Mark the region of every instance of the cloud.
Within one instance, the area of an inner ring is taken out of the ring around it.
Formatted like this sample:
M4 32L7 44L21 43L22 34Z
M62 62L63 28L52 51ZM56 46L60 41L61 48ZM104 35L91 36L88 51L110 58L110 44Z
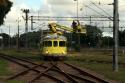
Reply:
M58 5L69 5L73 3L73 0L46 0L46 3L54 6L55 4L55 6Z
M21 18L19 19L23 21L19 23L21 24L20 25L22 29L24 29L23 26L24 28L24 23L22 17L23 14L21 10L23 8L31 8L23 2L24 3L17 4L17 1L15 0L11 0L13 3L13 5L10 12L6 15L4 26L2 26L3 31L7 32L8 31L6 27L11 26L11 35L13 35L17 33L16 31L17 27L17 22L16 22L18 18Z
M13 7L11 8L11 12L9 12L9 13L6 17L6 21L5 25L12 25L16 30L17 25L16 20L17 20L19 16L21 20L22 20L20 24L22 30L26 30L23 28L25 27L24 24L24 20L22 19L22 15L24 15L20 9L27 8L31 9L30 10L30 15L38 15L38 11L39 13L39 15L46 16L76 16L77 12L76 14L77 8L77 1L71 0L31 0L33 1L29 0L9 0L13 2ZM106 5L113 2L113 0L100 0L100 6L99 4L99 0L78 0L79 7L79 16L83 16L96 15L96 16L100 14L97 14L97 13L93 11L89 8L84 5L86 5L94 9L102 14L106 15L105 13L93 5L90 1L94 2L96 4L103 9L108 13L111 15L113 15L113 6L111 5ZM119 3L119 9L120 19L125 20L125 10L124 5L125 7L125 0L120 0ZM60 22L58 23L70 26L71 22ZM83 22L86 23L91 23L89 22ZM82 11L80 11L81 7L82 9ZM109 22L105 23L103 24L109 24L107 23ZM14 31L11 33L14 34ZM124 25L124 23L121 24ZM101 22L100 25L101 27ZM38 3L39 1L39 5Z

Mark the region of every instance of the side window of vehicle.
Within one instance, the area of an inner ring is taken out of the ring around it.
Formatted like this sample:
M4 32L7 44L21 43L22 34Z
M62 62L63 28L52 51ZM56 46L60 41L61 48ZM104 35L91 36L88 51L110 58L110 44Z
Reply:
M52 41L44 41L44 45L45 47L49 47L52 46Z
M64 41L59 41L59 46L61 47L65 47L66 46L66 42Z

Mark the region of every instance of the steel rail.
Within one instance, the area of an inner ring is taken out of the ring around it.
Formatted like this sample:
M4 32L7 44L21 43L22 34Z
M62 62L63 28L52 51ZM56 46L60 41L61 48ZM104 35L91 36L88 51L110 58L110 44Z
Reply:
M85 77L83 78L83 77L75 76L75 75L66 72L67 75L69 76L69 79L71 79L72 80L72 77L74 77L82 80L87 81L91 83L95 83L95 81L87 78ZM66 75L64 74L64 71L61 71L59 69L51 69L51 71L56 71L56 72L62 73L63 75ZM46 66L43 66L43 65L41 66L42 68L47 68ZM67 76L66 76L67 77ZM70 78L71 77L71 78Z
M18 60L29 63L33 65L39 65L35 63L34 63L31 61L25 59L19 58L12 56L0 53L0 55L9 57L10 58Z
M0 53L0 55L2 55L15 59L23 61L34 65L38 65L37 64L25 59L22 59L12 56Z
M27 69L32 68L30 67L25 64L19 63L21 62L16 61L9 57L3 56L0 55L1 58L5 58L4 59L14 63L19 65L25 68L29 68ZM31 69L34 71L39 73L39 71L37 70Z
M29 81L29 83L32 83L39 79L40 77L45 76L51 79L52 79L57 82L64 83L65 83L64 80L61 80L55 77L48 74L46 73L49 71L56 71L60 73L61 73L71 81L74 83L78 83L79 82L75 80L77 79L85 81L92 83L101 82L106 83L110 83L109 80L102 78L89 72L85 70L83 70L73 65L69 64L65 62L60 62L72 68L73 69L74 69L80 73L82 74L79 74L85 77L83 77L77 76L73 74L66 72L60 68L59 67L57 62L55 63L51 61L50 64L52 65L49 67L45 66L41 64L37 64L27 60L23 59L22 59L15 57L12 56L12 57L9 55L5 55L0 53L0 57L7 60L19 65L25 68L26 68L28 69L23 71L19 73L18 73L15 75L8 78L6 79L8 80L13 79L19 76L26 74L30 71L31 71L31 70L36 72L39 73L36 77ZM31 63L33 67L30 67L29 65L21 63L21 61L24 62ZM38 67L45 68L45 70L41 72L39 69L35 69ZM84 76L88 76L88 78L86 77Z
M29 83L33 83L41 77L42 77L44 73L48 71L54 67L54 65L51 66L47 68L43 71L39 73L39 75L35 77L35 78L30 81L29 82Z
M78 76L68 73L66 73L73 77L84 81L87 82L92 83L96 83L96 81L88 78L86 77L82 77Z
M43 73L43 75L47 76L49 78L54 80L58 83L66 83L64 81L57 78L46 73Z
M29 71L34 69L34 70L38 67L42 65L43 63L42 64L34 66L34 67L28 69L18 73L15 75L11 77L7 78L7 80L10 80L18 77L19 76L23 75L28 73ZM41 71L37 72L37 73L41 73L39 72Z
M82 80L87 81L91 83L95 83L95 81L87 78L85 77L80 77L66 72L70 77L74 77ZM52 69L50 70L54 71L64 74L62 71L56 69ZM44 66L42 67L46 68L48 67Z
M30 71L30 70L35 69L40 66L44 64L43 63L39 65L37 65L29 69L23 71L13 76L6 79L6 80L10 80L18 77L19 76L26 74ZM44 76L46 76L51 79L57 82L61 83L65 83L65 82L54 77L49 75L50 74L43 73ZM39 70L39 72L40 72L40 71ZM37 73L38 73L38 72L37 71Z
M57 64L53 66L59 70L59 72L60 72L66 76L68 78L74 83L78 83L76 80L69 75L64 71L57 66ZM52 62L52 64L53 64L53 63Z
M75 69L81 73L83 74L81 75L85 75L85 74L97 80L98 81L100 81L104 83L109 83L109 81L103 78L99 77L98 77L95 75L89 73L89 72L81 70L81 69L73 65L69 64L65 62L62 62L65 64Z

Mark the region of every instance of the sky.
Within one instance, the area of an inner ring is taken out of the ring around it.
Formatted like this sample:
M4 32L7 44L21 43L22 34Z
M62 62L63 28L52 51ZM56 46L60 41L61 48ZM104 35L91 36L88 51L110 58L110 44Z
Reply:
M50 16L77 16L77 1L71 0L9 0L13 2L13 7L12 7L10 12L6 16L4 25L0 27L1 30L2 28L2 32L7 33L8 35L9 31L9 26L10 28L10 33L12 36L16 34L17 32L17 28L18 24L17 21L19 18L20 22L19 21L20 29L20 34L24 33L25 31L25 23L23 17L22 19L22 15L24 17L25 16L21 9L29 9L30 11L29 16L33 15ZM102 16L100 15L108 16L112 16L113 10L113 6L111 5L107 5L113 3L113 0L78 0L78 15L82 17L83 16ZM119 10L120 22L120 26L125 27L125 7L124 9L125 4L125 0L119 0ZM107 21L99 22L101 21L95 22L95 21L91 23L93 25L97 25L99 27L108 27L109 25L112 26L112 22L105 22ZM47 27L48 22L52 22L50 21L45 22L41 21L38 21L34 24L35 30L41 29L37 26L44 24L43 23L45 24L44 29L48 28ZM108 35L112 36L112 32L111 34L112 29L106 28L101 28L104 32L105 37L107 35ZM71 24L71 22L67 21L58 21L58 23L68 26L72 25ZM90 23L89 21L85 21L82 23L86 24L90 24ZM30 23L29 22L29 26L28 30L31 31L30 27ZM98 9L101 8L102 10ZM95 3L96 5L96 6L94 5ZM106 13L104 13L105 10ZM103 9L104 11L102 11ZM98 7L100 8L97 8Z

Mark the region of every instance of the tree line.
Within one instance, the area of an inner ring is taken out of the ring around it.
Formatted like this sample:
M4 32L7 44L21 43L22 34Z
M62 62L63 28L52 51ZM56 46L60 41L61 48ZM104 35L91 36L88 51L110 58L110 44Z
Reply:
M107 36L103 37L102 32L102 31L95 26L86 25L87 29L86 27L87 31L87 34L81 34L80 37L80 41L81 47L88 47L97 48L112 47L113 45L113 38L109 36ZM28 37L28 47L31 48L38 48L39 46L39 44L41 40L41 30L37 31L29 32L27 33ZM17 36L18 38L17 34L12 37L11 37L7 34L5 33L1 33L3 34L0 34L1 37L2 35L3 39L0 39L0 46L9 47L11 44L11 47L16 47L17 45ZM119 31L119 46L125 46L125 30L123 31ZM22 49L23 48L25 47L26 33L24 33L20 35L19 40L19 45ZM72 34L70 33L65 33L64 35L67 37L68 41L68 46L71 47L73 42L73 38L74 38Z

